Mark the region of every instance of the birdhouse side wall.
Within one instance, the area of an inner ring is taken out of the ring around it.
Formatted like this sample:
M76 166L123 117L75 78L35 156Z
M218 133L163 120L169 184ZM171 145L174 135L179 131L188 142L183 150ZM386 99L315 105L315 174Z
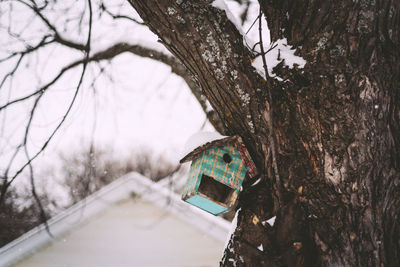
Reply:
M199 155L199 157L195 158L192 162L189 173L189 177L186 184L185 189L183 196L184 200L185 199L190 196L195 195L199 186L201 178L201 171L204 155L205 157L205 152L204 152Z

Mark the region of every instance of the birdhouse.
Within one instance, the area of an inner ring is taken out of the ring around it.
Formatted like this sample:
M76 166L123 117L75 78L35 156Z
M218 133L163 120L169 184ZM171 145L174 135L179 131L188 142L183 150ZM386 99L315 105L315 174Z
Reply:
M209 142L199 146L181 159L180 163L188 161L192 161L184 193L182 197L183 200L206 211L215 215L229 211L235 204L243 181L246 175L252 179L256 174L256 167L242 141L239 136L231 136Z

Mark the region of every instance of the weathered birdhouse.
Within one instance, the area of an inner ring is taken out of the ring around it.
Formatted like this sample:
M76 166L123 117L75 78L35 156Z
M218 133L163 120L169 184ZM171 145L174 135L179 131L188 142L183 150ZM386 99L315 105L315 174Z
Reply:
M187 202L204 210L215 215L228 211L235 205L241 186L246 174L252 179L256 174L256 167L243 143L239 136L232 136L209 142L198 147L182 158L180 162L192 161L190 169L189 176L182 199Z

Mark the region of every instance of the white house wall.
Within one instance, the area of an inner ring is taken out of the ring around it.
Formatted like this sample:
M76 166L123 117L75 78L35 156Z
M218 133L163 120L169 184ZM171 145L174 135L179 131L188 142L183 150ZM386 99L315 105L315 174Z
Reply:
M223 243L198 230L191 225L184 222L172 214L161 209L149 202L136 198L119 203L105 211L77 229L61 237L49 246L39 251L32 256L16 265L17 267L74 266L209 266L217 266L223 249Z

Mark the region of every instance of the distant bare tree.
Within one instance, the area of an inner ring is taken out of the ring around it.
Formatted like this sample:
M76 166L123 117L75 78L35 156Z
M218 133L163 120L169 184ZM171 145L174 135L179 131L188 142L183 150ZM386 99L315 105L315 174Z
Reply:
M6 193L3 206L0 210L0 247L1 247L10 242L16 238L34 227L40 223L41 219L37 215L39 211L34 201L27 199L22 207L18 205L18 201L26 198L26 195L17 194L14 188L10 188Z
M61 180L65 184L73 203L74 203L86 197L97 190L125 174L131 172L137 172L151 179L156 182L175 173L179 170L179 166L174 165L162 157L154 158L149 150L143 149L139 149L127 158L121 158L116 156L109 150L100 150L95 152L93 148L86 151L81 151L71 155L61 157L61 169L59 172L61 176Z

